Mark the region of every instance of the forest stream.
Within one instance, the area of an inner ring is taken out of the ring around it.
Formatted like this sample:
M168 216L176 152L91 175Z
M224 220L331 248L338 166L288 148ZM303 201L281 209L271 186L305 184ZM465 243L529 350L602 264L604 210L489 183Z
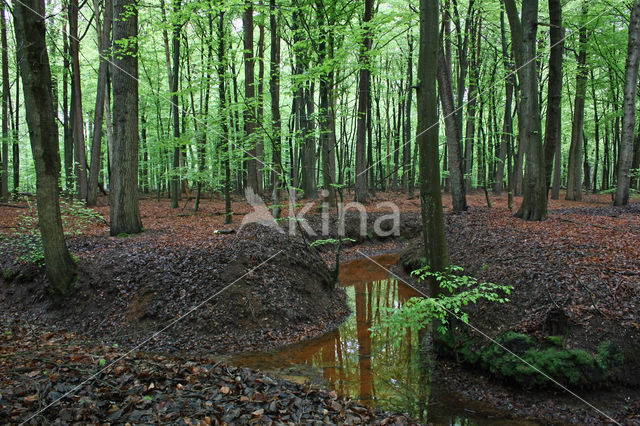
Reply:
M437 383L430 382L428 362L420 349L418 333L409 329L398 346L385 336L385 328L379 335L372 335L370 328L377 327L388 314L384 309L401 307L405 302L419 293L407 285L391 277L387 271L368 259L356 259L341 266L340 283L345 289L352 314L340 327L318 337L270 351L245 352L231 357L227 360L230 364L265 371L289 380L302 383L306 382L329 388L362 404L380 409L406 413L412 418L431 423L457 425L481 425L485 424L514 425L533 424L527 420L501 419L489 413L490 407L471 406L463 402L451 390L439 388ZM388 269L398 262L398 255L382 255L374 259Z

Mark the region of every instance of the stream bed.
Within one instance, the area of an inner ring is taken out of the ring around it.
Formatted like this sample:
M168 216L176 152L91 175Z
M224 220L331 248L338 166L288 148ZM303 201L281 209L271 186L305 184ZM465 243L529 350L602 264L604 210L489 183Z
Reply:
M243 353L230 357L227 361L233 365L261 370L295 382L305 382L332 389L365 405L390 411L406 413L412 418L428 423L455 425L520 425L535 424L527 420L517 420L501 418L489 413L487 409L462 403L451 390L441 389L429 379L429 361L420 351L418 332L409 329L400 343L396 345L386 336L383 328L378 335L372 335L370 328L378 326L388 313L384 308L399 308L412 297L420 296L414 289L391 277L387 271L368 259L361 258L342 264L340 272L340 282L347 294L352 314L340 327L321 336L295 344L284 346L272 351ZM383 255L374 259L388 269L397 263L398 255Z

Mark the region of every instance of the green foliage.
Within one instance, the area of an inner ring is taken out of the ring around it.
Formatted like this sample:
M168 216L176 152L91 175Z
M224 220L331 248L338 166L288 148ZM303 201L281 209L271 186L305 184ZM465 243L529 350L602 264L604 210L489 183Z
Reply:
M400 309L392 309L386 323L393 338L398 342L408 328L420 329L435 321L438 325L438 330L441 335L445 335L448 331L448 326L451 314L463 322L468 322L468 314L463 307L473 304L482 299L492 302L503 303L509 300L503 296L509 294L514 287L479 281L473 277L455 274L464 270L459 267L453 266L443 272L433 272L428 266L412 272L421 280L435 280L444 292L437 297L419 298L412 298Z
M316 247L325 245L329 244L336 245L340 243L340 239L328 238L330 239L325 239L313 241L310 245L312 247ZM342 242L348 241L349 242L355 242L355 240L350 238L342 238Z
M598 361L602 368L608 371L614 368L618 367L622 365L624 361L624 355L618 345L610 341L603 341L598 347Z

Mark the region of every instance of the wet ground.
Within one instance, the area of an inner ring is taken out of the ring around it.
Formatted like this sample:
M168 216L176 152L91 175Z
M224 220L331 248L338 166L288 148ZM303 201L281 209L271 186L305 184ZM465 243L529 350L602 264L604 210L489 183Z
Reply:
M426 422L440 424L504 424L532 424L524 420L501 419L492 414L482 411L483 407L462 404L453 391L441 387L430 379L430 354L426 351L421 351L421 337L416 330L408 330L402 341L396 344L387 337L385 327L374 335L369 329L379 327L391 308L399 308L412 297L416 297L420 294L407 285L390 277L388 270L398 262L398 255L383 255L375 258L386 270L366 258L356 259L341 266L340 281L348 296L348 302L353 314L340 327L319 337L270 351L243 353L227 359L231 364L266 371L287 379L301 383L307 382L323 387L329 387L338 393L370 407L406 413L411 417Z

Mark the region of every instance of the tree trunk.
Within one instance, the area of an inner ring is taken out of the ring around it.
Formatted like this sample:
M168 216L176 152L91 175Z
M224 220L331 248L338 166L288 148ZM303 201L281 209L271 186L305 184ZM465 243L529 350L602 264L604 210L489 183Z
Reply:
M526 147L526 167L523 185L523 200L516 216L526 220L544 220L547 216L547 200L546 177L543 144L542 143L540 112L538 102L538 88L536 62L536 41L538 13L538 0L532 0L523 2L522 21L518 16L515 0L505 0L506 10L512 32L512 47L516 61L521 89L520 93L521 99L519 111L519 136L522 146Z
M19 143L20 139L19 137L20 131L19 127L20 123L20 80L19 76L20 68L17 49L16 50L16 85L15 106L16 104L15 113L15 119L13 129L13 149L12 151L13 159L12 163L13 167L13 191L17 194L20 182L20 156L19 154L20 150Z
M225 78L227 63L225 27L225 13L222 9L219 14L218 35L219 42L218 51L218 67L217 71L218 75L219 103L219 114L221 118L221 131L226 147L223 160L225 173L224 191L225 205L225 224L230 224L232 220L231 193L231 175L230 166L231 144L227 124L227 118Z
M78 0L70 0L69 9L69 19L72 77L72 95L73 111L72 120L74 147L74 169L76 181L76 190L79 199L86 200L88 187L87 174L86 166L87 166L83 125L82 95L81 90L81 80L79 60L79 47L80 41L78 37L78 17L79 11Z
M408 52L406 92L405 117L405 141L403 147L403 169L402 184L403 190L407 189L408 191L410 185L408 181L410 177L411 155L411 120L412 104L413 82L413 37L410 31L407 37L408 43Z
M180 197L180 161L181 153L180 130L179 102L178 97L179 81L180 75L179 71L180 63L180 50L181 26L179 22L173 22L173 26L172 45L173 49L172 56L173 66L171 84L171 107L173 134L173 142L174 146L172 167L171 190L171 208L178 208L178 201ZM181 0L174 0L174 19L178 20L178 15L180 12Z
M45 272L54 293L61 296L69 294L76 271L76 266L67 248L62 226L59 204L58 185L60 162L57 125L55 120L56 112L53 108L51 74L45 38L45 8L43 0L21 0L14 2L13 10L16 40L19 52L21 73L24 90L25 107L33 157L36 170L36 191L39 225L45 257Z
M627 53L624 90L622 135L620 147L618 154L618 185L614 204L617 206L627 205L629 200L631 164L633 155L634 141L635 115L635 104L638 79L638 71L640 56L640 0L635 0L632 11L629 27L628 52Z
M370 61L368 57L369 52L372 46L372 39L370 23L373 17L373 12L374 0L365 0L365 8L362 23L362 30L364 31L363 44L361 47L359 66L360 64L358 94L357 130L356 143L356 165L355 200L362 203L366 202L368 198L366 145L366 120L369 92L370 68Z
M113 48L115 52L113 64L113 112L114 132L110 200L110 235L115 236L123 233L134 234L142 231L142 226L138 203L138 48L137 41L138 29L138 12L136 0L113 0ZM122 40L128 41L123 47Z
M274 206L273 215L276 218L280 218L281 212L281 188L283 179L287 176L282 163L282 138L281 125L280 102L280 37L278 33L279 20L277 15L276 0L270 0L269 6L270 16L270 77L269 86L271 101L272 135L272 152L273 162L275 169L272 174L273 196L273 202Z
M500 20L501 34L501 41L504 69L507 74L505 78L505 106L501 139L499 153L499 157L496 166L496 180L494 186L494 193L500 194L504 185L504 176L505 162L511 159L507 157L508 145L513 141L512 103L515 82L515 74L510 60L511 56L508 49L505 24L504 19L504 3L501 2Z
M591 76L591 88L593 100L595 132L595 158L594 162L593 183L593 193L597 193L600 156L599 157L600 145L600 134L599 119L598 106L596 94L595 89L595 81L594 76L593 69L590 70Z
M437 77L438 79L438 88L443 111L445 115L445 129L448 151L449 176L451 184L451 190L453 207L453 211L457 213L467 210L466 196L463 173L462 157L460 143L458 139L459 132L457 128L457 122L454 109L453 90L451 80L451 68L449 63L447 63L444 50L441 47L438 59Z
M544 144L546 179L546 186L550 189L553 166L553 161L556 151L556 145L561 145L562 113L562 68L564 49L564 30L562 22L562 9L560 0L549 0L550 22L550 42L551 48L549 62L549 73L548 96Z
M92 141L90 171L88 186L87 206L95 206L97 201L99 180L99 174L101 166L101 147L103 132L103 127L104 107L107 77L108 67L108 60L105 56L110 44L111 36L112 7L111 0L105 0L104 7L104 14L102 26L102 32L98 31L98 36L100 37L99 50L100 61L98 73L97 91L95 104L93 137ZM94 7L98 14L98 2L94 1Z
M253 50L253 6L251 0L245 0L245 8L243 16L243 32L244 62L245 80L244 84L245 90L245 99L244 120L245 138L251 147L247 154L249 158L246 160L247 172L247 188L251 188L256 194L259 190L256 155L256 143L254 136L256 123L255 110L255 60Z
M7 29L4 6L4 2L0 7L0 28L2 48L2 57L1 61L2 75L2 115L1 119L2 135L2 169L0 172L0 198L6 203L9 199L9 143L10 139L9 130L9 117L10 88L9 79L8 54Z
M578 68L576 79L576 92L574 106L574 114L572 124L571 142L569 154L567 176L567 187L566 200L577 201L582 200L582 182L583 144L583 136L584 114L588 72L586 65L587 53L587 35L586 28L584 25L579 28L579 51L577 60ZM582 15L585 22L587 11L587 3L583 1Z
M441 271L449 265L443 219L443 213L440 186L438 112L436 87L440 39L438 32L438 17L439 13L438 0L420 0L420 34L418 68L418 79L419 83L417 89L418 117L416 143L418 144L420 153L420 185L421 207L426 264L434 271ZM440 290L436 280L432 280L431 297L436 297Z

